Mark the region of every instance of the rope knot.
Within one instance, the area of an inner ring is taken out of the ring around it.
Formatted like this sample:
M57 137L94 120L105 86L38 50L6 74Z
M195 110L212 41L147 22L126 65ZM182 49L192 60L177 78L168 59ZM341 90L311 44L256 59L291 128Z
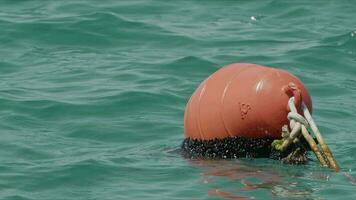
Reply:
M295 107L299 109L301 107L302 97L300 88L295 84L295 83L291 82L283 88L284 91L291 99L292 97L295 104ZM288 105L287 109L290 110L290 105Z
M303 116L298 113L293 112L289 112L287 117L292 123L292 120L296 120L295 121L300 123L306 127L309 127L309 123L307 121ZM291 122L291 125L290 125L292 129L294 128L295 124L295 123L292 124Z
M301 102L300 110L302 111L303 115L299 114L296 106L297 96L301 97L300 93L299 95L290 97L288 103L288 107L290 111L287 116L290 122L291 133L286 125L282 127L282 139L278 140L274 140L272 143L272 147L277 150L281 151L285 151L290 144L299 142L298 136L299 137L301 133L302 135L308 143L310 147L315 154L317 158L322 166L327 166L337 171L341 168L338 165L329 148L322 137L308 109L304 102ZM315 142L313 138L307 130L309 127L314 133L320 145L320 149ZM290 85L289 89L293 89L293 85Z

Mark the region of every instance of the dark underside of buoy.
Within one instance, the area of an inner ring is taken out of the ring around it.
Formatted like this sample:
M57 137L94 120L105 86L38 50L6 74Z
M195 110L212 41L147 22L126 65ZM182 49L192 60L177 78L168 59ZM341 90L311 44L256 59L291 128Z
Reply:
M246 158L270 158L280 160L285 163L292 164L303 164L308 161L307 152L310 150L305 140L301 140L298 144L293 144L286 150L282 152L276 150L272 148L271 144L274 140L268 138L254 139L239 137L229 137L224 139L202 140L186 138L182 144L182 153L184 157L194 159L223 159Z

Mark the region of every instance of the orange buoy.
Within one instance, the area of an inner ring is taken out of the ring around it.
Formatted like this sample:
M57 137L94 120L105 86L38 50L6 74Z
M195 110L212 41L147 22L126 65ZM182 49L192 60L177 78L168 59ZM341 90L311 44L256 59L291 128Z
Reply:
M299 108L302 100L311 112L312 108L312 103L310 95L306 88L300 80L286 71L254 64L237 63L228 65L217 71L203 81L190 98L185 110L184 119L184 129L186 138L202 140L222 139L230 137L257 138L281 138L281 127L289 123L287 117L289 111L288 106L288 100L294 96L295 98L296 107Z

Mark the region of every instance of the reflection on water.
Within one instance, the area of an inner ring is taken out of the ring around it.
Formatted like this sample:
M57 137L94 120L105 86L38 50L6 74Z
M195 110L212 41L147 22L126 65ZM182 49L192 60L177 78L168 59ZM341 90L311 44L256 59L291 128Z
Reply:
M228 178L229 182L231 182L238 187L229 190L225 189L217 188L210 189L208 192L209 195L222 197L226 199L256 199L252 192L258 191L267 192L274 198L310 199L321 199L312 195L315 190L308 183L298 182L292 182L293 177L307 178L310 174L314 180L315 179L324 181L329 179L329 174L326 172L321 172L305 174L299 169L293 171L293 166L281 166L275 169L276 165L267 164L263 165L247 161L236 160L232 161L222 160L195 160L191 162L203 169L202 176L204 184L214 184L214 182L219 181L223 178Z
M344 175L351 185L356 185L356 179L353 175L352 177L351 170L348 171L350 172L345 172L343 173Z

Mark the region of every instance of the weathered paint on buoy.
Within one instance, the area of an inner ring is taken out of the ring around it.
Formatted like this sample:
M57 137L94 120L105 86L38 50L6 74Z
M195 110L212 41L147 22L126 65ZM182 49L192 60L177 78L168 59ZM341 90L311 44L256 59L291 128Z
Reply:
M284 70L257 65L255 64L237 63L228 65L217 71L203 81L190 98L185 110L184 119L184 129L186 138L205 140L218 139L233 137L258 138L280 138L282 125L288 124L288 100L294 95L297 108L300 108L301 99L305 103L310 111L312 110L312 102L308 91L301 81L296 77Z

